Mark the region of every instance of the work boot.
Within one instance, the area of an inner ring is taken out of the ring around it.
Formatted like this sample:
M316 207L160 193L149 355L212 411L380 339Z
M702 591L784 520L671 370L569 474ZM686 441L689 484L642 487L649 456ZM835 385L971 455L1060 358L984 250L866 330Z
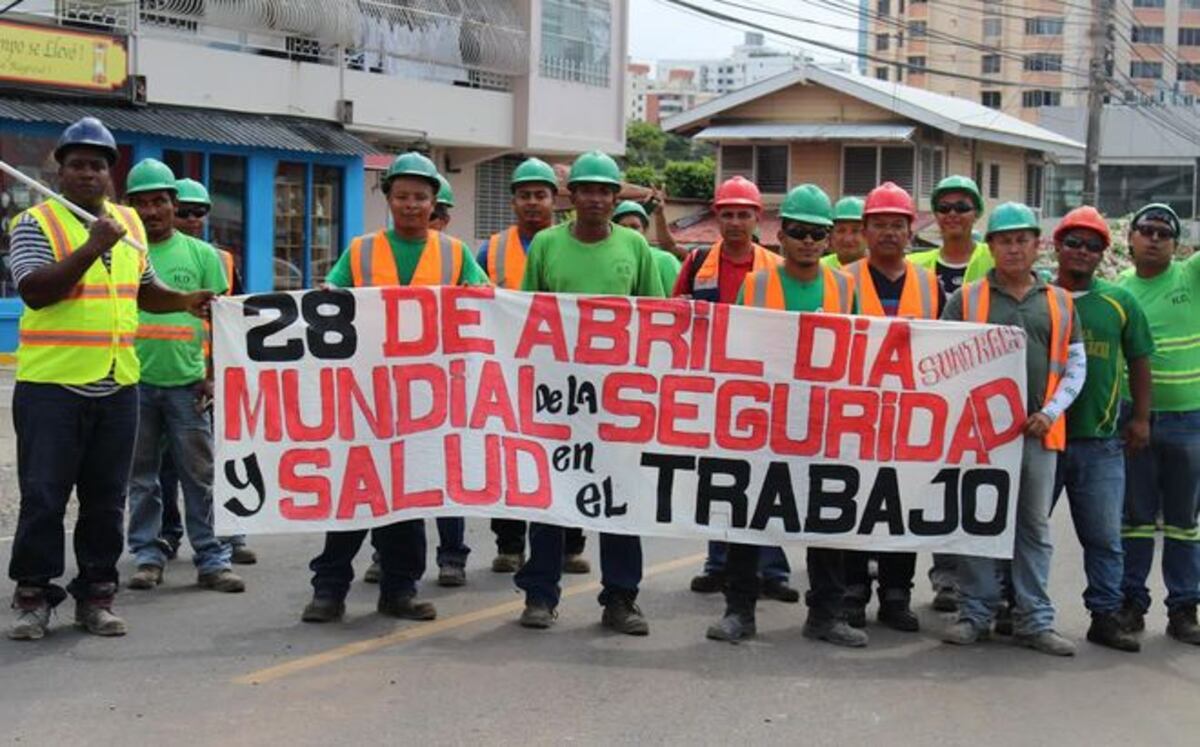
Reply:
M772 579L770 580L764 580L760 586L760 590L759 594L760 598L771 599L786 603L795 603L799 602L800 596L800 592L788 584L787 580L783 579Z
M756 623L754 615L751 613L728 610L718 623L707 627L706 638L711 640L722 641L736 644L743 640L754 637L756 633Z
M243 579L228 568L212 572L199 574L197 582L200 587L224 593L240 593L245 591L245 584Z
M724 574L716 573L709 574L705 573L692 578L690 585L691 591L702 594L710 594L722 592L726 585L726 578Z
M491 568L494 573L515 573L522 567L525 561L525 557L524 553L498 553L494 559Z
M8 637L13 640L39 640L47 633L52 609L42 589L33 587L22 587L18 586L14 595L11 606L15 613L15 619L8 631Z
M589 561L580 554L569 554L564 557L563 568L563 572L567 574L590 574L591 568Z
M1134 633L1145 631L1145 611L1140 609L1128 600L1126 600L1121 608L1116 614L1117 618L1125 632Z
M257 556L255 551L245 545L234 545L231 550L231 563L239 565L253 565L257 563Z
M444 587L459 587L463 586L467 583L465 571L464 567L447 565L445 566L440 566L437 581L437 585Z
M936 591L935 596L932 602L932 608L938 612L948 613L957 612L959 607L959 596L956 590L952 588L943 588Z
M920 628L919 620L907 601L896 600L898 601L886 601L881 603L878 611L877 618L879 622L895 630L903 632L918 632Z
M802 635L806 638L828 642L834 645L846 647L866 647L869 642L869 637L866 632L854 628L841 619L809 614L802 629Z
M863 629L866 625L866 603L856 599L846 599L843 605L843 615L848 625L856 629Z
M1166 631L1169 636L1181 642L1200 646L1200 625L1197 621L1197 606L1188 606L1169 611L1168 616L1169 621Z
M644 636L649 634L649 626L641 611L635 603L632 595L620 594L613 594L605 605L602 617L602 625L616 632L636 636Z
M131 577L128 583L128 588L138 590L150 590L163 582L163 569L158 566L150 564L144 564L138 566L136 571Z
M114 614L111 609L117 586L115 582L105 584L94 584L89 588L90 599L76 599L75 624L93 635L108 637L124 636L127 632L127 626L124 620Z
M547 604L535 601L528 601L519 619L519 624L523 627L534 629L548 629L553 625L558 615L555 608Z
M166 539L160 538L159 543L163 550L167 560L170 561L177 559L180 546L180 541L173 539Z
M997 636L1013 636L1013 621L1012 608L1007 604L1001 604L997 611L994 623L994 631Z
M963 646L970 645L990 638L990 631L986 628L982 628L967 619L960 619L943 631L941 638L944 643Z
M1075 656L1076 648L1074 644L1054 631L1048 629L1032 634L1020 634L1015 636L1015 641L1020 645L1054 656Z
M1140 642L1130 633L1124 630L1116 614L1110 613L1093 613L1092 620L1086 636L1088 641L1117 650L1128 652L1140 652Z
M364 583L373 584L379 584L382 574L380 565L377 561L373 561L363 575L363 579Z
M302 622L315 623L325 623L339 621L345 616L345 599L316 594L303 610L301 618Z
M434 620L437 614L435 606L429 602L415 600L415 593L380 593L377 605L377 611L386 616L409 620L424 621Z

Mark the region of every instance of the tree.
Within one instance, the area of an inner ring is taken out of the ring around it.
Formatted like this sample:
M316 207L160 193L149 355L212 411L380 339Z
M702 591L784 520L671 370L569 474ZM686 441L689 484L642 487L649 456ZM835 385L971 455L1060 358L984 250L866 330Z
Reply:
M667 141L667 137L658 126L647 122L632 121L627 124L626 133L626 161L629 166L649 166L655 168L662 168L666 162L664 151Z
M662 178L657 170L653 166L645 165L632 165L626 168L625 177L626 181L635 184L648 187L658 187L662 181Z
M663 168L663 176L667 192L670 196L708 199L712 199L716 174L715 162L711 157L700 161L671 161Z

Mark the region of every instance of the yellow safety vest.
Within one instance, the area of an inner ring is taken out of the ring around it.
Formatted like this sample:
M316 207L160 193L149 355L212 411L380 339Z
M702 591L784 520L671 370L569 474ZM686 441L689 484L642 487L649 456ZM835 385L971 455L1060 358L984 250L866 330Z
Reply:
M354 287L400 285L398 272L391 246L385 231L381 230L375 233L357 237L352 240L350 248L350 265ZM427 241L409 285L420 286L457 285L461 276L462 262L462 244L459 240L430 229L427 233Z
M140 367L134 344L138 326L138 293L147 258L127 243L119 241L111 249L111 272L98 257L66 298L41 309L25 308L20 321L16 379L21 381L67 385L83 385L104 379L112 372L118 385L130 385L139 381ZM48 238L57 262L63 260L87 241L89 233L82 223L56 202L46 201L27 210ZM106 201L102 210L123 226L131 237L145 245L145 230L135 211Z

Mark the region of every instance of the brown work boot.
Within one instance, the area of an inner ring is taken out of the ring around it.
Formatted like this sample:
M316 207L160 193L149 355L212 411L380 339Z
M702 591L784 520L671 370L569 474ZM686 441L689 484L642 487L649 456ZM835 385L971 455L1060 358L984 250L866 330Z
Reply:
M48 631L52 608L41 588L17 586L12 602L12 608L15 612L15 619L7 634L11 640L38 640L45 636Z
M1200 626L1197 619L1197 607L1193 605L1170 610L1168 614L1169 621L1166 631L1169 636L1181 642L1200 646Z
M590 574L591 568L589 561L580 554L569 554L564 557L563 572L567 574Z
M144 564L138 566L137 570L131 577L128 583L128 588L138 590L150 590L161 584L163 580L163 571L162 567L150 564Z
M223 569L213 572L199 574L197 582L200 587L226 593L239 593L245 591L245 584L242 578L229 569Z
M125 621L111 612L117 584L113 583L108 584L93 584L89 590L90 599L76 599L75 624L96 636L111 637L123 636L128 632Z
M417 601L414 594L380 593L377 605L377 611L383 615L396 618L423 621L435 620L436 616L436 608L432 603L424 601Z

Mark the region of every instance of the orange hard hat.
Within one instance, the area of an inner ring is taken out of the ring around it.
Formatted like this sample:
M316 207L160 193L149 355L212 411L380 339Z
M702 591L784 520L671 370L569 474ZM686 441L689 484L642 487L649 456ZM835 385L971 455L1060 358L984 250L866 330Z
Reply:
M1089 229L1099 234L1103 239L1106 247L1111 244L1111 235L1107 222L1097 209L1091 206L1081 206L1070 211L1061 219L1053 234L1053 240L1058 243L1068 231L1075 229Z
M909 193L901 187L892 182L888 181L873 189L868 195L865 202L863 213L864 218L874 214L898 214L906 216L911 220L915 219L916 213L913 200Z
M749 206L761 210L763 206L760 191L754 183L741 176L734 176L719 185L715 193L713 204L714 209L726 206Z

